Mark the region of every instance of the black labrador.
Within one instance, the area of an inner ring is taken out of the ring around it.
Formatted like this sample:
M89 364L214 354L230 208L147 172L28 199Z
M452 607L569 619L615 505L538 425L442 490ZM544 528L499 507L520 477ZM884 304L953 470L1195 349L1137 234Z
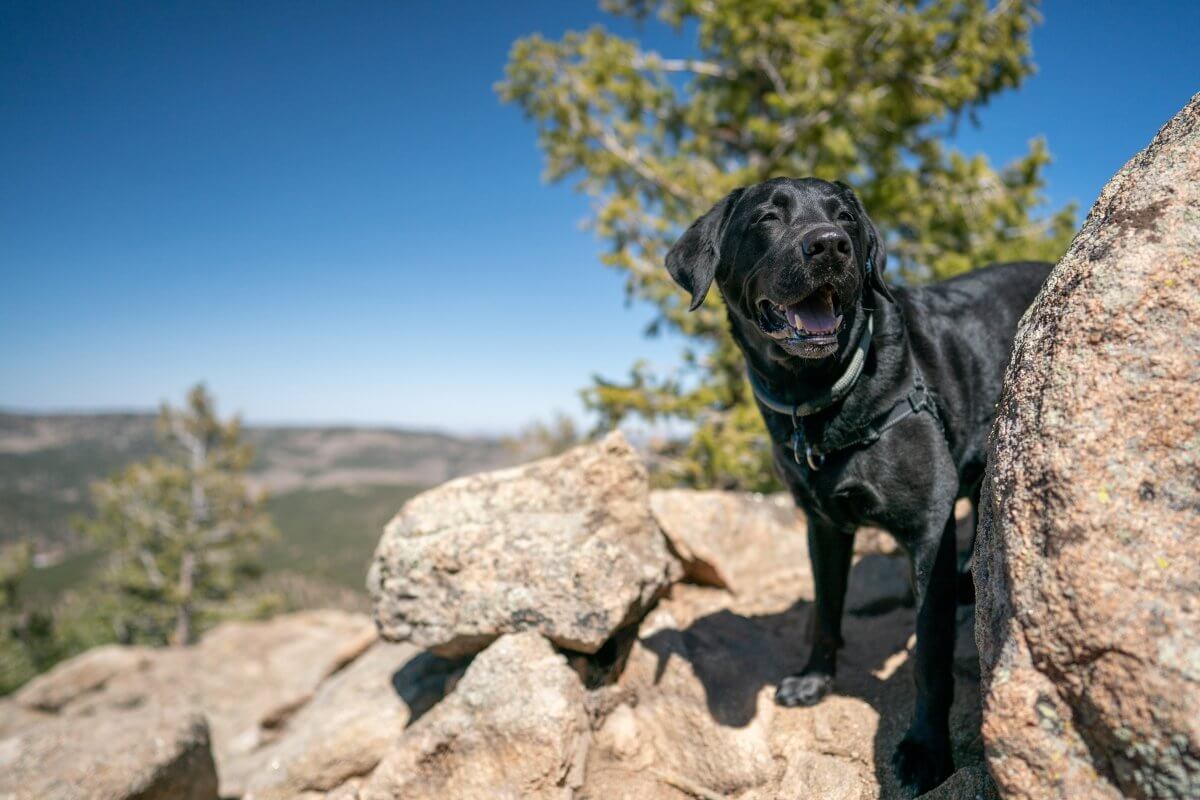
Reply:
M957 585L954 503L961 496L977 502L988 437L1019 318L1038 292L1052 265L1041 263L1000 264L921 288L889 287L882 278L886 257L881 236L849 186L810 178L772 180L732 192L688 228L665 261L674 280L691 293L691 309L698 307L715 280L726 304L733 336L745 355L752 389L773 442L775 467L808 518L808 538L816 591L814 630L810 658L802 672L782 679L775 696L781 706L814 705L832 690L854 532L860 526L873 525L888 530L909 553L917 608L915 661L916 705L914 720L892 759L900 781L921 794L943 781L953 770L949 731Z

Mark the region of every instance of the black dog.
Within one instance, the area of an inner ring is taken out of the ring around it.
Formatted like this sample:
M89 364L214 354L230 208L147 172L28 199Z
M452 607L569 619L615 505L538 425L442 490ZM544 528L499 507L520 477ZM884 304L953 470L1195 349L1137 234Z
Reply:
M849 186L812 179L776 179L732 192L686 231L665 259L673 279L692 294L691 309L698 307L715 279L726 304L733 335L746 357L751 384L774 445L775 467L808 518L808 538L816 590L816 613L811 654L803 672L782 679L775 696L782 706L814 705L832 689L855 528L871 524L890 531L910 555L917 610L915 663L916 707L914 720L892 759L900 781L920 794L942 782L953 770L949 732L957 580L953 505L960 496L976 501L985 461L986 444L1018 320L1047 277L1050 264L1020 263L993 266L923 288L889 288L882 279L886 255L878 232Z

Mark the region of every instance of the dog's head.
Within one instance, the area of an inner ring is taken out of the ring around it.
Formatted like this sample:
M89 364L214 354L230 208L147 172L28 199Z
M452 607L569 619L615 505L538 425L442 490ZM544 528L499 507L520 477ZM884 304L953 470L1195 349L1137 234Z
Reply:
M869 285L890 298L881 276L886 257L880 236L854 192L847 185L812 178L794 179L780 178L735 190L692 224L667 255L666 266L676 282L692 294L691 309L698 308L715 280L733 318L734 327L751 347L765 348L777 360L796 358L815 360L830 358L849 342L847 319L861 309L865 288Z

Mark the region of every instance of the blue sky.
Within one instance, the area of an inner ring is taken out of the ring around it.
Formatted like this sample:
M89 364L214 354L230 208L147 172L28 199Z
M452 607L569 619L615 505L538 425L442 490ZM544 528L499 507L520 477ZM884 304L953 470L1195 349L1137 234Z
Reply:
M197 3L11 1L0 6L0 407L40 410L147 408L205 379L227 409L257 422L353 422L501 433L557 410L579 414L578 392L595 372L620 377L635 358L673 365L678 342L640 336L649 311L625 305L619 276L598 265L599 242L580 227L588 202L565 187L544 185L533 128L492 92L514 38L536 31L552 36L607 19L591 0L442 3L429 1ZM957 144L1002 162L1020 154L1034 135L1046 135L1055 161L1047 173L1052 204L1078 200L1084 213L1108 178L1200 87L1200 2L1048 2L1033 41L1039 74L983 111L980 130L964 129ZM641 32L642 41L669 54L687 51L690 41Z

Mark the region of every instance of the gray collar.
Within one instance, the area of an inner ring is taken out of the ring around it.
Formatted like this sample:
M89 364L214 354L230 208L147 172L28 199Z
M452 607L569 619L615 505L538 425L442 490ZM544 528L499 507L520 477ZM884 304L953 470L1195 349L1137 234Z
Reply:
M835 383L816 396L806 401L785 402L771 395L762 385L752 369L747 370L753 392L758 400L766 407L775 412L788 415L794 420L822 411L845 397L853 387L861 374L873 335L873 315L867 311L867 322L865 330L845 370Z

